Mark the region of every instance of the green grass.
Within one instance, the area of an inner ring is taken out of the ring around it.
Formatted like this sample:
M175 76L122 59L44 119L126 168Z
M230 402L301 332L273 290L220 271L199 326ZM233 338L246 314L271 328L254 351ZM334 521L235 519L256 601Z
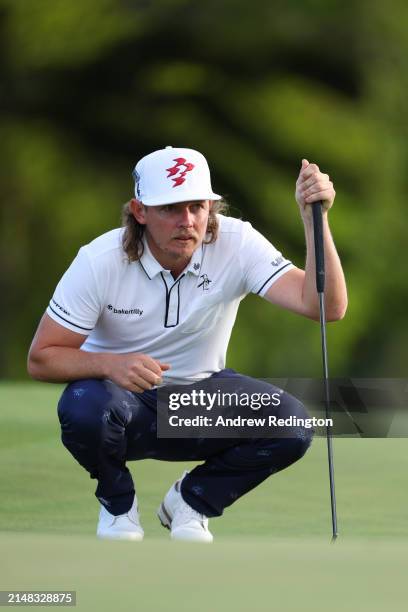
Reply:
M60 442L56 406L61 388L53 385L2 383L0 387L0 548L2 552L0 570L0 589L47 588L77 590L78 608L86 610L209 610L298 610L383 610L392 605L392 611L406 608L404 565L408 559L407 488L408 444L407 439L334 439L335 467L340 537L335 545L330 545L330 510L325 439L315 439L311 448L302 461L274 476L225 511L224 516L210 522L216 540L212 547L169 542L168 532L161 528L155 516L155 510L167 488L183 469L192 467L194 463L170 463L147 460L130 464L137 488L145 537L144 543L100 542L94 537L98 508L94 492L96 484L72 458Z

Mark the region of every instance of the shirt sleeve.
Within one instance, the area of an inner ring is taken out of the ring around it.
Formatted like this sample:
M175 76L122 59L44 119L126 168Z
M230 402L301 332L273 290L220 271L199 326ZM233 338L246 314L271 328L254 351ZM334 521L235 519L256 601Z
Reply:
M47 308L46 312L54 321L71 330L88 336L95 326L100 314L101 309L98 289L94 272L85 248L81 247L76 257L59 282Z
M272 285L276 281L287 272L295 267L290 260L286 259L265 237L252 227L251 223L245 222L244 225L242 246L240 252L240 256L241 268L243 271L245 287L247 293L254 293L262 297Z

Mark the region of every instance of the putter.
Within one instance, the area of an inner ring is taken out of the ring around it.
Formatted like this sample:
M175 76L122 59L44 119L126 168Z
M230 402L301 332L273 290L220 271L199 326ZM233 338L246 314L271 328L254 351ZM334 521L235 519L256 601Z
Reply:
M319 201L312 204L314 232L315 255L316 271L316 287L319 298L321 338L325 399L326 419L330 419L330 400L327 353L326 334L325 306L324 297L325 275L323 232L322 203ZM330 426L326 424L326 430L330 487L331 510L332 526L332 542L334 542L338 536L336 503L334 473L333 450L331 430Z

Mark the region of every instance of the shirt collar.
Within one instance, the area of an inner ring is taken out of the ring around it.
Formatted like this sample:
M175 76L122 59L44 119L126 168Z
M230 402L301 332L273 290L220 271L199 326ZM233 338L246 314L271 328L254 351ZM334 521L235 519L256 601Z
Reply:
M188 265L185 270L185 272L189 272L196 276L199 276L202 261L203 253L203 245L201 244L194 252L190 261Z
M140 264L150 280L160 273L163 272L168 272L154 257L149 247L145 236L143 236L143 242L144 248L143 253L139 260ZM199 276L201 266L203 251L203 245L201 244L194 252L191 259L184 271L184 273L189 272L195 276Z

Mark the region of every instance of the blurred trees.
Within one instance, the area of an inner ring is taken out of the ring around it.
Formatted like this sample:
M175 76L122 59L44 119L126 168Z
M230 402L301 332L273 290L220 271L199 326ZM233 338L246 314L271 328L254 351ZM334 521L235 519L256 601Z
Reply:
M0 235L2 318L0 376L25 377L25 355L37 324L59 278L83 243L119 224L121 206L132 194L131 168L142 155L168 144L196 148L206 155L212 169L214 189L228 198L234 214L249 220L299 266L305 260L303 231L293 194L302 156L318 163L334 180L337 196L330 222L348 279L351 306L344 321L328 326L331 375L356 376L405 376L408 338L405 309L407 290L405 266L407 126L405 108L408 6L398 0L391 7L377 0L354 2L335 0L256 0L249 5L242 0L154 0L0 0L1 74L0 163L2 193ZM229 352L229 365L256 376L321 376L319 331L317 325L272 307L252 295L242 304Z

